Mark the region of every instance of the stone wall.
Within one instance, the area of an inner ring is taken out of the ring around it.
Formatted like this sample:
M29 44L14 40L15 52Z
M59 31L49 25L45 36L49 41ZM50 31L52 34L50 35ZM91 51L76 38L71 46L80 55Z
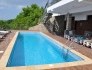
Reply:
M58 33L63 35L64 33L64 32L66 25L64 19L65 21L65 17L63 16L56 16L55 18L57 23L59 27L59 29Z
M41 23L33 27L30 27L29 30L34 31L39 31L44 32L48 32L48 31L44 25L42 24L44 23Z

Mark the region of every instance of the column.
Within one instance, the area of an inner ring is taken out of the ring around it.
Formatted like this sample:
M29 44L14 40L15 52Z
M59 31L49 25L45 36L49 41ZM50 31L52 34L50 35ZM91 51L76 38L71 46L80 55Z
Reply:
M72 17L71 19L71 14L67 13L66 18L66 30L71 30L71 23Z

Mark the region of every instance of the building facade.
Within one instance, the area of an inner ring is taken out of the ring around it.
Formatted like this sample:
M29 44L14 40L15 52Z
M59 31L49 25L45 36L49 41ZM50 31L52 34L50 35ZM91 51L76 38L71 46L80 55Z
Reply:
M56 34L60 35L64 34L64 30L75 30L76 32L76 34L82 34L80 35L84 34L85 31L92 31L92 1L90 0L62 0L52 5L47 8L47 13L53 14L52 15L51 14L48 20L49 21L45 20L47 21L46 24L48 24L50 30L50 26L52 26L51 29L52 27L51 32L57 33Z

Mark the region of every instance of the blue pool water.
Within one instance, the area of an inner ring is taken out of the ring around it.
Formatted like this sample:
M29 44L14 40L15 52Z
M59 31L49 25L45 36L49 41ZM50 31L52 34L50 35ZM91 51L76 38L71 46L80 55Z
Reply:
M13 48L10 56L7 63L7 67L19 66L23 66L38 65L48 64L61 63L70 62L83 60L83 59L73 53L68 50L67 52L67 50L63 48L63 46L58 45L54 42L40 33L34 32L21 32L19 33Z

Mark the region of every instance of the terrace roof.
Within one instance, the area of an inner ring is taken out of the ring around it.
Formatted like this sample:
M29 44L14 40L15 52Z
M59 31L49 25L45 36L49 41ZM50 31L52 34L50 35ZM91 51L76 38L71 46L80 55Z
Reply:
M92 11L92 0L62 0L53 5L47 8L47 12L50 13L55 13L63 15L69 13L76 13L83 12Z

